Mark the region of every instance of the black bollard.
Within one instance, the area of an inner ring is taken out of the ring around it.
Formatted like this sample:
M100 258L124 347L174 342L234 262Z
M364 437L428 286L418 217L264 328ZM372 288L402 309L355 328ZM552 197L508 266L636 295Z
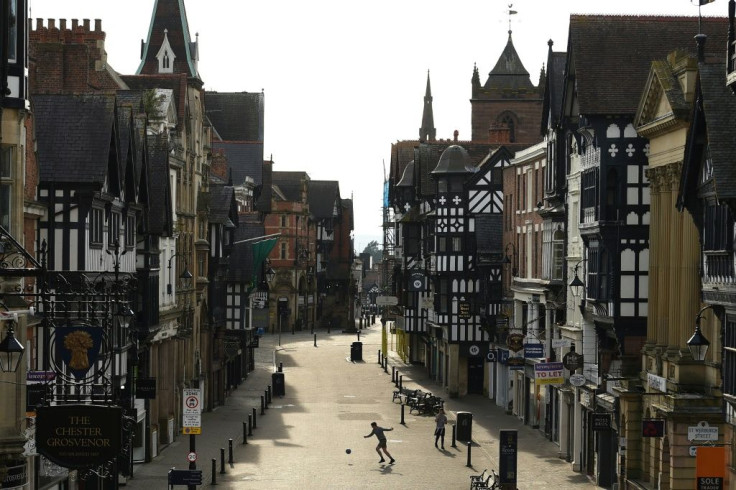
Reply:
M392 366L392 376L391 381L395 383L396 377L396 370L395 366Z
M317 334L314 334L314 347L317 347Z
M387 359L385 356L383 359L383 364L384 372L387 373L388 373L388 366Z
M279 363L278 372L283 372L283 363L281 362Z
M220 448L220 464L221 462L220 469L220 473L223 474L225 473L225 450L224 448Z
M252 436L253 422L253 416L249 414L248 417L248 436Z
M360 341L360 332L358 329L357 334L357 341Z
M472 467L471 460L471 452L472 442L470 441L468 441L467 446L467 461L466 466L468 467Z
M268 398L268 403L271 404L272 402L272 386L270 385L267 386Z
M405 406L402 402L401 407L401 419L400 424L405 425Z
M257 408L252 408L252 428L255 429L257 428L256 409Z
M399 384L399 372L397 369L396 372L395 386L398 388Z
M217 474L216 463L216 458L212 458L211 463L211 485L217 485L216 474Z
M265 400L263 395L261 395L260 400L260 414L263 415L265 414Z
M243 443L241 444L246 445L247 443L247 424L244 420L242 423L243 437Z
M229 445L228 462L231 466L231 468L234 463L233 458L233 440L231 437L228 441Z
M379 348L377 356L378 358L378 362L380 366L382 363L381 356L381 352Z
M452 426L452 440L451 447L456 448L456 427L454 423Z
M402 375L400 376L399 377L399 390L403 389L403 375Z
M269 408L268 394L268 390L265 390L264 393L264 399L265 405L264 403L265 409L267 409Z

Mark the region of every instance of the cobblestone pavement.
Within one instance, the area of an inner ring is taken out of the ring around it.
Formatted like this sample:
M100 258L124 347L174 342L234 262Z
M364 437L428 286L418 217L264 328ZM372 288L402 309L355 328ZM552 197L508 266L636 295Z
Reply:
M203 473L203 487L211 487L213 475L219 489L263 488L360 488L441 489L469 488L469 476L487 469L498 469L498 433L500 429L518 429L518 489L549 488L597 488L586 476L571 471L571 465L558 457L558 446L548 440L537 430L526 426L484 397L472 395L446 401L446 411L452 424L457 410L473 413L471 467L467 467L467 447L461 443L451 448L451 429L448 425L444 451L434 447L434 417L413 414L405 407L404 425L400 424L401 404L392 402L392 365L403 375L403 386L440 393L440 387L428 378L421 367L406 365L395 354L388 357L388 374L378 364L381 336L380 323L361 331L360 340L363 344L363 362L350 362L350 346L357 338L355 334L318 331L316 343L310 332L282 335L280 348L275 335L262 337L256 356L256 370L233 392L224 405L202 415L202 435L196 436L197 466ZM170 468L188 469L189 437L180 436L150 463L136 465L134 475L124 488L155 490L167 488L167 473ZM388 449L397 461L394 465L379 464L375 437L365 439L372 421L395 430L388 432ZM272 375L279 363L283 363L286 396L273 398L271 406L260 415L260 398L272 381ZM243 424L256 407L256 427L243 445ZM229 464L229 439L233 439L233 465ZM221 449L225 451L225 466L221 466ZM211 468L213 459L216 465L214 476Z

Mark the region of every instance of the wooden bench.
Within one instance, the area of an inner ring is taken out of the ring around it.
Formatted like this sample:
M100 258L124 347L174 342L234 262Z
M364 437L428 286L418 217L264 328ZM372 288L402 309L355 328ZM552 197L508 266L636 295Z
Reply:
M406 403L408 399L415 395L418 390L414 389L403 388L401 389L394 390L392 398L392 402L394 402L398 399L402 403Z

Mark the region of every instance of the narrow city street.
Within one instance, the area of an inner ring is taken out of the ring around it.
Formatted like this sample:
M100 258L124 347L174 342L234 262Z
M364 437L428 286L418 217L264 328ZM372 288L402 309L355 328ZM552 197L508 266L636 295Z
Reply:
M217 487L223 489L262 488L468 488L469 476L487 469L498 469L498 434L500 429L518 429L518 488L596 488L585 476L572 472L570 464L558 458L558 447L546 439L538 430L526 427L482 396L470 396L445 401L448 417L453 424L457 410L473 413L471 467L467 467L467 447L459 442L451 448L451 426L447 431L444 451L434 448L434 421L432 416L411 414L405 406L405 425L401 425L401 405L393 400L392 366L397 368L405 387L418 388L441 395L439 386L427 378L422 368L406 365L397 357L389 355L388 374L377 364L381 341L381 326L377 323L361 331L360 340L363 344L363 362L350 362L350 347L358 336L339 332L318 331L316 339L308 332L281 335L281 348L276 335L262 337L258 350L256 371L227 399L227 404L202 415L202 434L196 437L197 467L203 471L203 487L211 486L213 460ZM181 435L149 464L135 465L135 478L128 481L126 489L165 489L168 469L188 469L189 438ZM375 449L376 437L366 438L372 421L394 431L388 433L388 449L397 461L394 465L379 464ZM273 398L271 406L260 415L260 398L272 382L272 374L281 362L283 366L286 396ZM256 428L243 446L243 424L253 412L256 407ZM229 438L233 447L233 465L229 464Z

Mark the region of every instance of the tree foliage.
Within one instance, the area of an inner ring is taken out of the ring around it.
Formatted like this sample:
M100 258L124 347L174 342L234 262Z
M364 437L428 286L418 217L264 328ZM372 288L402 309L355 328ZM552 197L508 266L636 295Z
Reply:
M362 253L368 253L373 259L374 264L382 260L382 248L380 248L379 244L375 239L367 244Z

